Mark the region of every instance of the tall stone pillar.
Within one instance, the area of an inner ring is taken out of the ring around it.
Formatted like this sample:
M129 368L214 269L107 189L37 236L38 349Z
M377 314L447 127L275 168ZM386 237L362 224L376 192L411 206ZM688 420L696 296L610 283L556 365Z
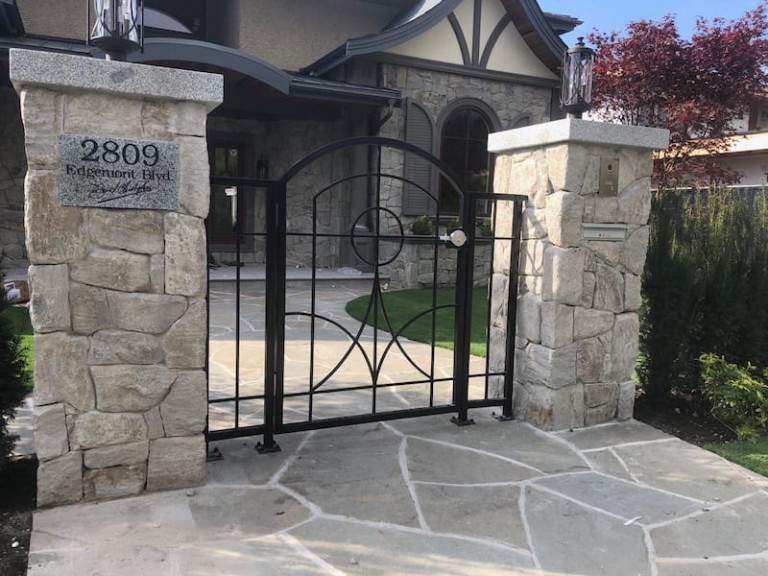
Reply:
M207 113L223 100L222 76L41 52L10 50L10 77L21 98L28 164L25 186L25 220L30 268L32 322L35 332L35 441L40 464L38 475L38 504L43 506L138 494L142 492L201 484L205 480L206 352L206 238L204 224L209 204L208 162L205 137Z
M489 150L497 154L494 190L498 193L527 195L528 203L524 210L517 319L514 389L515 416L548 430L588 426L612 420L632 418L636 385L631 379L637 356L641 299L640 284L647 250L652 151L667 148L668 131L568 119L490 135ZM493 269L501 282L507 274L502 254ZM493 319L498 331L507 325L504 316Z

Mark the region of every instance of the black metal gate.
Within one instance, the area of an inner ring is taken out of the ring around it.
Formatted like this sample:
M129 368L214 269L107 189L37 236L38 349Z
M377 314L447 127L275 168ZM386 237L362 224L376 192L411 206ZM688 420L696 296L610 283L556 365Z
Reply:
M521 222L524 196L464 192L447 165L417 147L393 139L366 137L335 142L298 161L279 181L212 177L213 198L228 198L232 216L229 246L221 247L235 260L223 263L209 240L209 253L213 255L209 284L209 440L263 434L260 451L278 450L275 434L427 415L454 413L453 421L460 425L470 424L470 408L498 406L500 419L512 418L512 383ZM459 214L441 215L436 192L402 177L401 163L391 162L408 154L426 164L459 199ZM418 225L406 225L396 205L404 185L426 196L438 212ZM360 157L368 159L368 169L356 172L350 168ZM396 287L416 284L420 289L401 293ZM221 243L221 232L208 235ZM402 317L406 305L413 312Z

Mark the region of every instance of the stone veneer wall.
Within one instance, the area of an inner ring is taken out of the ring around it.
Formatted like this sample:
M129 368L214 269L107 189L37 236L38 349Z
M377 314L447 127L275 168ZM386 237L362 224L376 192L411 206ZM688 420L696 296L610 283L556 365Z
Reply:
M11 50L10 77L20 94L29 168L25 182L27 243L30 261L31 314L35 335L35 441L40 464L38 475L38 505L46 506L88 499L111 498L202 483L205 477L205 442L203 432L207 413L205 361L206 341L206 269L204 220L209 208L209 172L205 136L207 112L223 100L221 76L46 53ZM58 201L58 136L62 133L172 141L179 143L179 211L100 209L61 206Z
M637 356L641 279L647 250L652 150L666 148L669 134L663 130L595 123L578 120L564 120L492 135L488 147L497 154L495 192L527 195L529 199L524 214L521 271L518 301L514 385L515 416L545 429L560 429L594 425L616 418L632 418L636 384L631 378ZM617 197L598 195L598 180L601 157L620 158L619 189ZM586 241L581 237L584 223L626 224L626 241ZM509 281L509 245L497 249L494 273L498 287ZM502 346L505 340L506 310L495 308L492 346Z
M0 88L0 265L4 268L25 268L29 265L26 256L24 225L24 177L27 169L24 151L24 133L20 111L19 98L12 88Z

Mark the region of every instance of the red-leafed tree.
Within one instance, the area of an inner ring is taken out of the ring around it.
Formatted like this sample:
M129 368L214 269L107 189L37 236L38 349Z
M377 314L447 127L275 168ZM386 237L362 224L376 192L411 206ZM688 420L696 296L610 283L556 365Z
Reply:
M768 88L768 23L765 0L760 6L734 21L698 19L694 35L688 41L678 35L674 16L667 16L659 22L641 21L629 23L624 35L593 33L588 38L597 50L593 89L595 108L606 120L629 124L668 128L671 134L671 144L663 157L657 161L654 175L655 185L661 187L692 184L701 185L732 181L738 176L720 167L718 153L724 150L727 137L735 134L734 123L746 113L753 102L764 97Z

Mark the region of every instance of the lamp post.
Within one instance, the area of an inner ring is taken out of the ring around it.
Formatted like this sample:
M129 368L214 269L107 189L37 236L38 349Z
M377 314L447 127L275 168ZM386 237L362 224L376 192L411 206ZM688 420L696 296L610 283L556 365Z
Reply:
M569 118L581 118L583 113L590 110L592 106L592 86L595 51L585 46L583 37L579 37L576 45L565 52L563 60L563 70L561 100L561 106L567 113Z
M96 20L91 29L91 0L88 0L87 28L90 32L87 40L88 44L98 47L105 52L108 60L124 61L129 53L143 48L143 26L144 0L93 0L93 9Z

